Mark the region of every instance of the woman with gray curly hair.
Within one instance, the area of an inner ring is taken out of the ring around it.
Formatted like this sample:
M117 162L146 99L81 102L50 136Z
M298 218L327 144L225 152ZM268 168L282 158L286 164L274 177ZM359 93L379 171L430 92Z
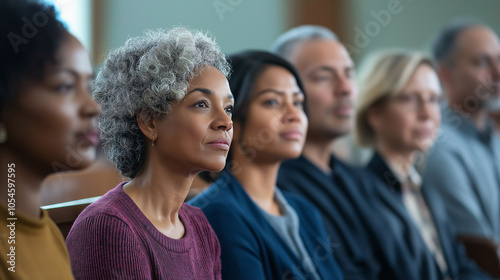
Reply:
M83 211L75 222L67 238L74 274L77 279L123 279L127 277L137 279L221 279L220 247L217 238L200 209L183 204L194 177L200 171L219 171L224 167L232 136L232 118L233 98L227 80L230 68L217 44L201 32L180 28L175 28L168 31L148 31L142 36L130 39L124 45L109 54L93 86L93 96L102 107L100 122L101 135L107 155L116 163L122 175L129 177L130 181L121 183Z

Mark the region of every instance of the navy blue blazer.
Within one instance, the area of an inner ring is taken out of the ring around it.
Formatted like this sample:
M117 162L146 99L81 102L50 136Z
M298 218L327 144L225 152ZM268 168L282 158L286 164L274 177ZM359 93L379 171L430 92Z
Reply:
M444 279L442 274L421 236L411 217L404 206L401 193L401 185L384 160L379 154L375 153L367 167L380 182L377 192L379 200L392 215L388 215L390 223L387 229L391 231L390 237L396 245L390 248L399 248L399 253L393 252L385 252L389 258L390 266L395 270L400 272L400 277L411 274L411 279ZM433 189L422 186L422 193L433 218L447 264L449 277L453 279L468 279L473 280L492 279L483 272L470 260L466 256L464 247L456 241L450 224L447 218L444 206ZM402 259L396 256L402 253L406 256Z
M381 264L375 252L373 236L370 232L371 227L379 227L378 231L384 231L383 227L378 224L379 217L371 204L370 198L374 189L371 185L371 178L365 170L347 165L332 156L330 162L331 174L325 173L303 156L296 159L285 161L281 166L278 177L278 188L301 195L314 204L320 211L328 234L332 243L337 244L332 251L343 272L345 279L358 280L381 279Z
M223 172L220 178L205 191L187 203L201 208L217 235L221 246L222 274L223 279L255 280L272 279L313 279L311 274L302 267L302 262L292 251L285 242L268 222L258 207L251 199L236 179L229 172ZM312 204L297 196L283 192L284 197L298 215L300 228L299 232L304 244L316 266L317 272L322 279L343 279L342 273L335 260L331 250L331 246L321 220L320 214Z

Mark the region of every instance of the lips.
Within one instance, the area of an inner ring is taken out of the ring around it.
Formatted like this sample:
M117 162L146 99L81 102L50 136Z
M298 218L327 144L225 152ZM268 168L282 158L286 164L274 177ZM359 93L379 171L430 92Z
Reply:
M331 107L331 111L336 115L340 117L349 117L353 115L354 114L354 110L353 101L349 99L344 98L344 99L339 100Z
M79 134L80 138L86 141L95 146L96 146L100 143L99 130L96 128L92 128L82 132Z
M430 128L421 128L416 130L416 134L420 137L432 137L434 134L434 130Z
M302 139L303 135L303 132L299 130L291 130L281 133L280 134L281 137L285 139L292 140L298 140Z
M209 145L215 148L225 150L229 150L231 141L225 138L222 138L215 140L208 143L208 145Z
M336 115L343 116L351 116L353 113L353 107L351 106L338 106L334 108L334 112Z

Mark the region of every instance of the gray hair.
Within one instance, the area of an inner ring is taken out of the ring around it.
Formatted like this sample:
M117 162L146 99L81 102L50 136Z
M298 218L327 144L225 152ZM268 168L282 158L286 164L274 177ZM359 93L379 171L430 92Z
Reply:
M144 136L138 127L137 116L146 123L163 114L168 114L174 105L184 98L189 85L189 81L207 67L212 66L219 70L228 78L230 66L216 43L202 32L181 27L177 27L169 30L146 31L144 35L133 38L127 40L124 46L118 48L110 53L104 63L93 85L92 91L93 97L100 105L102 110L99 120L99 126L105 151L110 159L115 162L122 175L133 179L144 163L146 144Z
M470 19L460 19L452 23L444 28L436 37L432 46L432 56L436 62L441 63L450 62L451 55L456 49L456 43L457 39L462 32L471 27L484 25L478 21Z
M326 27L315 25L303 25L291 29L279 36L275 41L270 48L270 51L286 59L288 59L293 50L296 46L300 42L318 39L334 40L338 41L337 35Z

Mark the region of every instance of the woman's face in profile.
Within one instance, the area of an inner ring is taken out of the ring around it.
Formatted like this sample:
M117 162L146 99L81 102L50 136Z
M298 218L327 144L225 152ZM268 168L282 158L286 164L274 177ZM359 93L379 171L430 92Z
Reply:
M89 90L93 75L93 71L88 54L78 40L68 33L56 54L56 63L47 65L42 79L31 79L27 78L16 88L18 98L7 108L2 118L7 127L8 134L7 149L17 151L19 155L26 157L33 163L33 167L47 174L53 172L62 170L83 168L91 164L96 155L96 146L99 141L96 118L100 111L99 107L91 98Z
M438 131L441 122L440 109L440 100L442 93L437 75L433 68L425 64L421 64L416 70L407 84L400 93L394 96L390 97L387 103L378 113L374 113L373 117L377 119L375 128L378 141L382 141L391 146L406 152L421 151L425 151L432 146Z
M306 136L308 121L304 109L304 94L298 86L295 77L286 69L282 67L273 65L266 68L263 72L259 74L254 84L252 95L248 110L248 114L241 139L238 139L239 146L244 148L248 160L254 160L262 162L273 162L298 157L302 151Z
M185 98L172 107L172 111L158 120L158 134L155 148L163 154L164 159L173 164L173 169L186 168L196 171L219 171L224 168L226 159L233 136L232 121L232 111L234 104L233 96L230 90L227 78L213 66L205 69L190 82Z

